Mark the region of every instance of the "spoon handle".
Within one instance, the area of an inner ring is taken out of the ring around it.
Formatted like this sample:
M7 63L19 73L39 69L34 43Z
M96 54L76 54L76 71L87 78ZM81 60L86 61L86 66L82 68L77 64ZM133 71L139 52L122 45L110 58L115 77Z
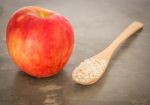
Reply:
M120 45L128 38L133 35L134 35L134 33L141 29L142 27L143 29L143 24L139 22L136 21L131 24L118 36L106 49L108 52L108 54L109 52L111 57L113 53L118 46L119 48L119 44Z

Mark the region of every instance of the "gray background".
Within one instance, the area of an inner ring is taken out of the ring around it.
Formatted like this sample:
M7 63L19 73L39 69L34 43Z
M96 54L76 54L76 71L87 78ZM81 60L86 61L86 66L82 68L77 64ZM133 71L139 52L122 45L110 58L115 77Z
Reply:
M150 57L149 53L150 49L150 0L81 0L27 0L0 0L0 105L150 105ZM29 5L37 5L46 8L54 10L66 16L71 22L75 32L75 46L74 51L69 61L64 68L62 72L57 75L50 78L41 79L37 79L29 76L20 71L14 64L11 60L8 54L6 47L5 32L7 23L12 13L19 8L23 6L27 6ZM101 51L109 45L119 34L127 25L135 20L143 22L145 26L143 30L139 32L128 40L118 49L114 55L112 60L104 76L97 84L90 86L84 86L78 85L73 82L71 78L71 74L74 68L82 61L86 58L90 57L96 54Z

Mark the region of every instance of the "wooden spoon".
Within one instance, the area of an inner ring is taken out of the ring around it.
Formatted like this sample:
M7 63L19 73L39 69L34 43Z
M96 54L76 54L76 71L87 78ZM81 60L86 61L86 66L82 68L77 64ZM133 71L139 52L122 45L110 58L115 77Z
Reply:
M96 83L102 76L106 70L106 69L111 58L114 52L119 46L120 45L128 38L131 36L137 31L142 28L143 28L143 24L139 22L136 21L134 22L130 25L115 39L108 47L98 54L90 58L85 60L82 62L81 62L79 66L75 68L72 74L72 77L75 82L79 84L86 85L90 85Z

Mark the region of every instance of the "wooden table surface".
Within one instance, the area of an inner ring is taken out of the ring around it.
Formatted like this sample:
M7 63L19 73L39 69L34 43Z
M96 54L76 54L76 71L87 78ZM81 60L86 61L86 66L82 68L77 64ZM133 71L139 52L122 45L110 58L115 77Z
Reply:
M0 105L150 105L150 37L150 0L0 0ZM24 6L28 6L31 5L37 5L46 8L54 10L64 15L69 19L72 24L74 28L75 34L75 46L74 51L69 61L64 68L62 72L57 75L50 78L41 79L37 79L29 76L20 71L12 61L9 56L7 51L6 44L5 34L7 22L14 11ZM140 21L144 23L144 29L132 37L123 44L116 52L104 76L97 84L90 86L84 86L78 85L73 82L71 78L71 74L73 70L79 63L85 59L94 55L101 51L109 45L119 34L126 26L136 20Z

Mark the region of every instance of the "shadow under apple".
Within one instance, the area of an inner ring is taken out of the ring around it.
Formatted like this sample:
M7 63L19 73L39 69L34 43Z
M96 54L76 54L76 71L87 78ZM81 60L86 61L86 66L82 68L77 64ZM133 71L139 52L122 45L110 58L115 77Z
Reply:
M29 76L23 72L19 71L18 72L16 75L16 77L14 83L14 87L13 87L15 91L15 95L17 95L18 99L16 100L19 105L51 105L59 105L63 104L64 100L65 100L63 96L62 95L63 90L65 83L66 80L68 80L68 78L65 72L65 71L62 70L60 73L54 76L47 78L43 78L39 79Z

